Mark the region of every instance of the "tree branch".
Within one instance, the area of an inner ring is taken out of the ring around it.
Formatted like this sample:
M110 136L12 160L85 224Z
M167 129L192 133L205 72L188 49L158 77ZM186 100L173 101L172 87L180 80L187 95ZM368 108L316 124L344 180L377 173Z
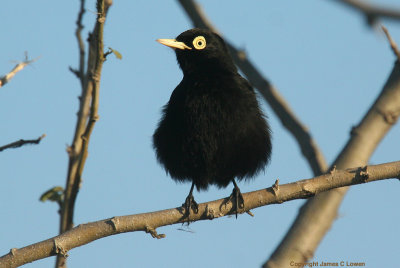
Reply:
M293 112L288 104L275 88L256 68L247 57L243 51L239 51L225 39L231 54L236 64L254 87L258 90L262 97L266 100L281 122L284 127L293 135L300 147L302 153L308 162L315 176L316 175L322 174L328 167L323 155L317 144L309 132L307 128ZM200 6L195 1L189 0L177 0L181 5L191 20L195 27L206 28L218 33L218 31L206 17Z
M43 134L43 135L36 139L28 140L21 139L12 143L5 145L0 147L0 152L6 149L12 148L16 148L29 144L39 144L42 139L46 137L46 134Z
M371 4L366 1L354 0L337 0L335 1L340 2L361 12L365 15L369 24L371 25L380 17L386 17L384 18L399 20L400 18L400 10L397 10L393 8L385 8Z
M301 208L298 218L285 238L285 247L280 246L276 251L283 255L279 257L274 254L271 258L277 257L274 261L279 259L278 265L272 261L268 262L269 266L265 267L286 267L288 259L301 261L309 258L335 218L337 209L345 193L345 189L338 199L334 201L328 198L323 198L323 195L319 195L311 201ZM246 72L246 61L244 53L238 52L228 43L236 63L251 82L260 92L270 105L281 120L282 124L294 135L299 144L302 149L303 154L307 159L315 174L326 168L325 162L321 153L304 126L302 126L290 110L281 112L280 106L287 107L286 103L279 102L280 96L275 100L269 100L269 96L272 99L277 95L273 88L266 79L264 79L254 67L247 69L251 72ZM388 117L393 122L397 120L399 110L395 104L400 104L399 100L395 92L397 90L388 90L384 95L394 96L394 98L388 107L380 105L378 110L381 114L377 117L366 116L367 122L354 129L352 138L336 162L339 168L344 168L359 165L365 165L369 157L388 130L387 123L386 126L370 124L372 122L382 122L382 118L386 123ZM179 0L179 1L193 22L196 27L203 27L215 30L203 14L199 6L192 1L188 0ZM381 127L378 131L373 128L367 129L363 125ZM313 215L312 228L308 223ZM396 88L396 81L394 84L387 87ZM367 143L363 151L363 142ZM303 237L296 238L300 233ZM397 80L388 78L392 82ZM243 65L241 66L241 59L243 59ZM375 105L373 109L378 109ZM258 78L253 80L254 76ZM312 240L311 245L308 243Z
M381 28L385 34L387 38L393 52L397 58L398 61L400 61L400 52L397 45L389 33L389 32L386 27L382 25Z
M156 233L156 228L160 227L185 222L184 215L181 207L148 213L124 216L120 216L98 221L79 225L69 231L52 238L18 249L12 248L9 253L0 258L0 267L17 267L26 263L58 254L66 257L69 250L89 243L95 240L109 236L127 232L143 231L149 233L155 238L162 238L166 235ZM354 185L392 178L400 178L400 161L388 163L355 168L344 170L334 170L324 175L309 179L282 185L275 184L274 186L256 191L243 194L245 206L241 212L242 213L251 209L272 204L278 204L292 200L306 198L313 196L318 193L339 187ZM210 220L235 213L229 197L222 199L200 204L198 213L190 215L190 221Z
M68 172L63 204L61 209L60 234L73 228L73 216L75 203L81 182L81 179L88 153L89 140L95 124L99 117L97 112L98 108L100 83L101 72L104 60L103 31L106 16L108 9L112 4L112 0L97 0L97 17L93 32L89 36L89 45L88 64L86 73L84 73L84 47L82 43L81 32L82 26L81 22L84 11L84 0L81 0L80 11L78 15L76 35L78 42L80 54L79 59L79 70L75 72L80 80L82 87L82 94L80 98L80 105L73 143L67 150L69 158ZM58 254L56 264L58 268L66 267L66 257L62 254Z
M304 262L311 258L322 239L330 228L333 222L337 217L338 209L349 187L344 187L333 191L324 192L309 200L301 207L297 216L294 222L279 245L269 259L263 266L271 268L276 267L286 267L290 261L300 262ZM353 128L351 132L351 137L335 161L333 165L340 169L344 169L353 166L358 166L365 165L379 143L395 123L400 115L400 62L396 61L393 69L381 93L364 117L358 126Z
M10 81L15 75L18 72L22 70L28 65L36 61L39 57L31 60L28 60L28 59L27 55L24 61L17 64L9 73L4 76L0 77L0 88Z
M85 65L85 45L83 41L81 33L84 27L82 23L83 16L85 12L85 0L81 0L80 3L80 11L79 11L76 23L77 29L76 27L75 35L77 40L79 51L79 68L80 69L76 70L71 67L70 66L70 71L71 71L77 76L81 83L81 87L83 88L85 84L85 69L84 71Z

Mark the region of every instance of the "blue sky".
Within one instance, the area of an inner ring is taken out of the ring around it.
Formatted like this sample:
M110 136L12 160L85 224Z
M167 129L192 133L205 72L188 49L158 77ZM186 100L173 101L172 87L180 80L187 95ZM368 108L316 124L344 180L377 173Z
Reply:
M391 70L395 59L383 34L368 27L360 14L333 1L208 1L199 1L211 20L230 42L246 51L250 59L280 91L303 122L307 125L329 162L335 158L349 137L350 128L358 123L379 93ZM12 81L0 90L0 146L19 139L37 138L44 133L48 136L38 145L3 151L0 155L0 218L0 255L6 254L13 247L22 247L57 235L59 220L56 204L38 202L39 195L53 186L65 184L68 157L65 150L72 140L80 91L79 82L67 67L78 65L78 51L74 33L79 1L28 1L14 0L3 3L0 13L2 32L0 60L0 75L9 72L16 62L23 59L25 50L33 58L40 56L39 60L16 75ZM94 130L75 214L75 224L90 222L115 216L154 211L178 206L185 200L190 184L175 184L157 163L151 144L151 136L160 117L160 110L182 77L173 51L155 42L156 38L173 38L192 25L176 1L143 1L114 1L105 29L105 45L122 53L123 61L110 56L104 65L101 85L99 119ZM303 201L293 201L260 208L253 211L255 218L247 215L193 223L186 232L178 225L159 228L157 232L166 234L166 238L157 240L142 232L132 233L109 237L70 251L69 267L258 267L267 259L289 227ZM398 262L399 220L398 206L400 199L398 181L391 180L356 186L350 190L341 207L338 218L316 252L313 260L329 262L352 261L365 262L367 267L394 267ZM273 133L273 153L271 163L267 170L253 181L238 185L243 192L269 187L278 177L282 184L311 177L311 172L293 139L281 125L269 107L260 99L264 110L269 115ZM385 138L370 160L374 164L398 160L400 128L397 124ZM196 200L201 203L230 195L231 187L221 190L212 187L208 192L195 193ZM95 6L94 1L87 1L84 36L93 28ZM400 44L400 22L382 20L396 41ZM26 267L53 267L54 257L26 265ZM399 2L392 0L380 2L400 9Z

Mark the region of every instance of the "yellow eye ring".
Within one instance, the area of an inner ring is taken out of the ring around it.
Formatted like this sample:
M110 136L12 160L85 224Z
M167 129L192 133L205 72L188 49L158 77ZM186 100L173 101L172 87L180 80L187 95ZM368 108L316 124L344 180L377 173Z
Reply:
M195 49L200 50L205 48L206 46L206 41L205 37L201 36L197 36L193 41L193 45Z

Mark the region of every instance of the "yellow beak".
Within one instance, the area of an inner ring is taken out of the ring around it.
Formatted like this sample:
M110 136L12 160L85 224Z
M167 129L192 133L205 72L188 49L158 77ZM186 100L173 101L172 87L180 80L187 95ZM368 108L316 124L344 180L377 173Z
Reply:
M185 43L177 41L178 40L172 39L157 39L156 41L166 46L176 49L183 49L181 50L188 49L193 49L185 44Z

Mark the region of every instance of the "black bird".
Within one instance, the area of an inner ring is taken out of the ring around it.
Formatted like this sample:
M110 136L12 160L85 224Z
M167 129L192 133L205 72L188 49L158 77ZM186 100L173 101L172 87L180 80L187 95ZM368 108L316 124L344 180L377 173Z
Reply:
M175 50L178 62L184 74L183 79L173 92L168 103L164 106L161 119L153 137L153 144L158 160L173 179L180 182L191 181L192 186L183 206L185 210L185 217L189 217L191 208L197 214L198 206L193 197L194 185L199 190L206 190L211 183L221 188L226 186L231 182L235 185L230 199L234 199L236 218L239 209L244 207L243 197L236 183L235 178L240 181L254 176L265 167L269 160L271 153L271 139L269 127L265 117L259 107L255 92L249 83L238 73L224 41L219 35L208 30L195 28L182 33L175 39L157 39L158 42Z

